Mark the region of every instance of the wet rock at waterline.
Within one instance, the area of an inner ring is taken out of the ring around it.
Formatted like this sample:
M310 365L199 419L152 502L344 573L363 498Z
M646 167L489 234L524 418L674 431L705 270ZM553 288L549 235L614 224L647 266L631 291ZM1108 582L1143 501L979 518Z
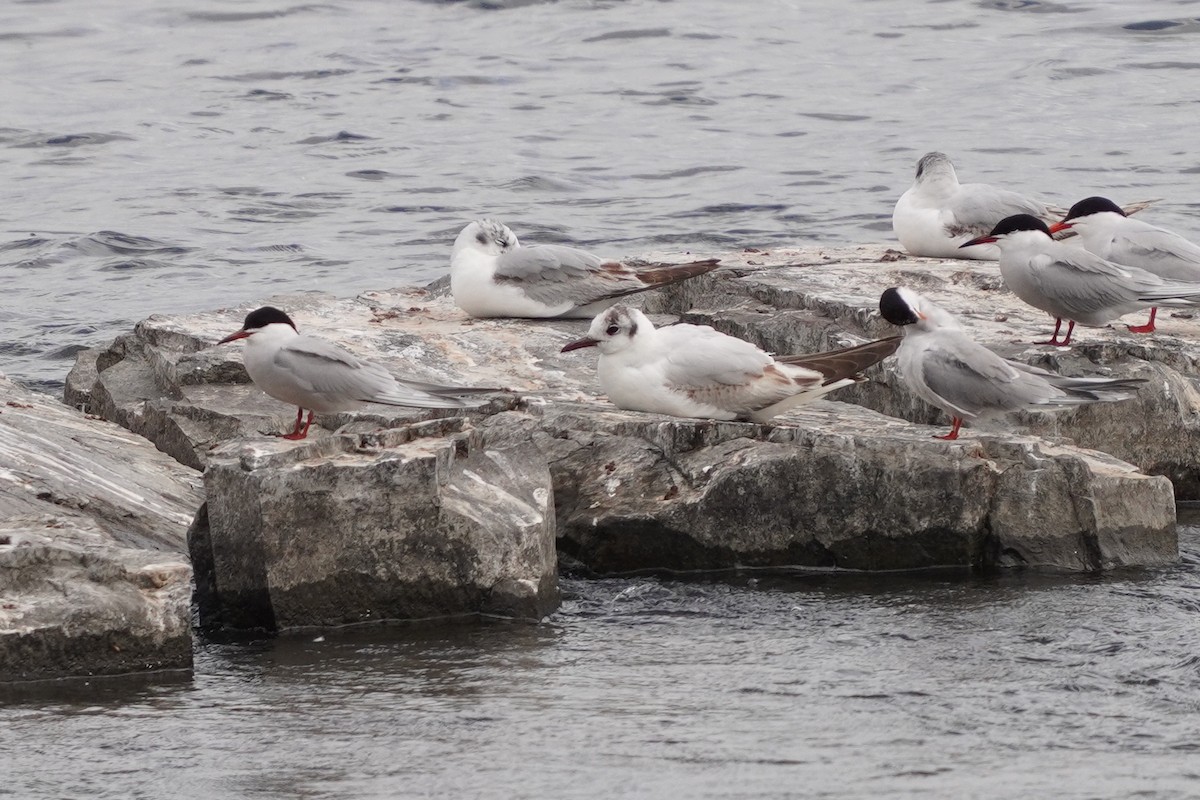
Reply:
M492 449L459 417L375 431L349 432L299 443L265 439L233 442L210 453L205 479L208 500L189 533L202 622L226 627L274 629L478 614L539 620L558 606L553 494L547 465L528 443Z
M691 570L798 565L873 570L938 566L1046 566L1085 571L1132 565L1166 564L1178 558L1171 484L1106 455L1023 436L985 436L947 443L931 440L925 430L854 405L822 401L791 414L779 425L674 419L589 405L539 406L493 416L480 424L485 440L495 442L531 440L548 460L554 480L561 550L599 573L652 569Z
M115 425L86 416L45 395L30 391L0 376L0 526L0 682L117 673L148 669L189 667L191 663L191 569L183 553L188 522L201 499L200 476L157 451L144 440Z

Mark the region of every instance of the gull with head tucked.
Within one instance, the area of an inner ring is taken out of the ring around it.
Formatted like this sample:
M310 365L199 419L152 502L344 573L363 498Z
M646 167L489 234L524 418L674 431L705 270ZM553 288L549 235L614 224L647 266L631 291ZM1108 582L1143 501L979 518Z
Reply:
M1048 220L1060 218L1061 212L1036 199L982 183L961 184L949 156L939 152L929 152L918 161L914 183L899 199L893 212L893 229L902 246L913 256L994 260L999 259L999 249L983 244L964 249L964 242L987 233L1003 218L1020 213L1029 214Z
M817 399L829 392L864 379L860 372L887 357L899 346L900 336L819 354L773 357L749 342L719 332L710 327L685 324L656 328L639 309L618 305L596 315L586 337L563 346L562 353L594 345L600 352L597 371L600 385L612 403L622 409L706 419L766 421L794 407Z
M638 265L606 260L582 250L560 245L522 246L513 232L499 221L484 219L469 223L459 234L454 244L451 259L451 291L454 303L472 317L563 318L590 318L627 295L672 284L714 270L719 263L716 258L677 264L661 263Z

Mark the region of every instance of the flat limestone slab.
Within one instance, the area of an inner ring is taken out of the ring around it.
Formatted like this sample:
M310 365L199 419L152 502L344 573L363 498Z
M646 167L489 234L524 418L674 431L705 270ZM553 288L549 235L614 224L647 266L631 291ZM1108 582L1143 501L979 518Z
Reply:
M199 476L153 448L148 442L113 424L85 416L52 399L0 377L0 589L0 682L191 666L191 569L183 553L188 523L201 497Z

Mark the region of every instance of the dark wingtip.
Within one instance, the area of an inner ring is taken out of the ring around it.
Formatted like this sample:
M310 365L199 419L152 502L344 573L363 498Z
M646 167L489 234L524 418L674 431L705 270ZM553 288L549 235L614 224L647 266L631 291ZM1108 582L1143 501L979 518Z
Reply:
M780 363L807 368L822 373L824 385L845 379L866 380L860 373L890 356L898 349L903 340L903 336L894 336L859 345L811 355L781 357L776 359Z

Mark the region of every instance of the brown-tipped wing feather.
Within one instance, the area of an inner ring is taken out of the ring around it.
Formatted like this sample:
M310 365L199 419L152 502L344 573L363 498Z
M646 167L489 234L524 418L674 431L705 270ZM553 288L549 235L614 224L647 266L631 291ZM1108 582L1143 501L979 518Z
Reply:
M567 302L580 306L621 297L687 279L714 269L719 262L718 258L678 264L628 265L614 261L604 261L590 253L559 245L538 245L517 248L499 256L494 278L497 283L517 285L531 299L551 306Z
M821 373L825 378L823 386L843 379L859 379L859 373L893 354L898 348L903 339L901 335L846 348L816 354L776 357L776 361L784 364L803 367Z
M719 263L719 259L707 259L681 264L654 264L637 267L631 267L638 278L653 287L663 286L694 277L708 272L716 268Z

